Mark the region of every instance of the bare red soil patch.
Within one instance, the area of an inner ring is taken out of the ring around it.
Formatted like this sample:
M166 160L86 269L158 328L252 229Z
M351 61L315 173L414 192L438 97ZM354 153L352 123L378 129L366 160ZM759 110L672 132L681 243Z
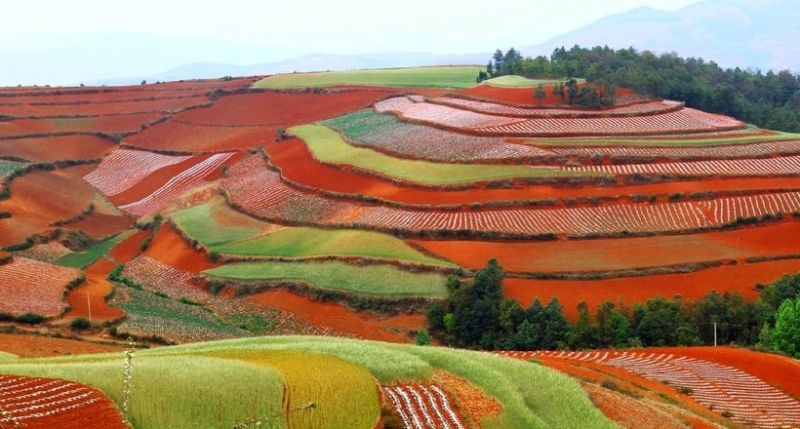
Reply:
M133 220L129 217L119 214L111 214L94 211L77 222L71 223L64 228L75 230L80 230L93 239L102 239L118 233L129 228L133 224Z
M115 146L111 141L95 136L75 135L69 136L21 139L0 140L0 157L10 157L22 159L33 162L50 162L60 160L92 159L101 157L111 151Z
M151 123L162 117L161 113L143 113L137 114L80 118L44 119L23 119L4 122L0 122L0 136L17 136L52 133L84 133L97 132L110 134L115 133L121 133L136 132L140 130L142 125Z
M12 115L22 117L46 117L76 115L96 116L101 115L113 115L139 113L169 113L179 111L189 107L206 104L211 101L202 94L188 94L187 96L169 97L157 96L147 97L143 100L130 101L114 100L114 102L90 103L78 99L72 104L68 103L52 104L43 103L27 104L20 104L8 106L0 105L0 114Z
M454 397L456 405L472 425L472 427L478 428L482 427L481 422L483 418L490 418L499 415L502 411L502 405L492 398L487 395L480 389L463 379L456 377L449 373L439 370L435 370L434 373L433 381L442 385L444 389Z
M399 343L409 343L412 339L410 331L420 329L426 326L425 316L420 314L402 315L391 317L385 317L373 315L366 312L357 313L341 305L327 302L314 302L285 290L276 290L260 293L249 298L253 301L267 307L271 307L290 312L297 318L321 327L325 327L363 339L375 340Z
M573 198L589 196L603 196L610 197L637 194L648 195L652 194L665 195L678 192L727 191L769 189L789 189L800 188L800 178L750 179L717 180L678 182L633 186L590 188L559 188L551 186L531 186L523 188L499 189L477 189L453 191L402 187L373 177L369 177L316 162L307 147L301 140L292 139L281 142L270 142L265 147L270 157L270 162L281 170L282 176L293 182L319 189L355 195L359 194L407 204L466 204L477 202L556 198Z
M142 230L130 236L114 247L109 254L112 259L121 263L127 263L135 257L141 252L141 246L144 240L155 233L151 230Z
M188 111L178 114L174 119L194 124L226 126L237 125L272 125L285 127L303 124L333 117L366 107L374 102L397 92L389 89L385 90L356 91L352 90L333 94L323 93L319 94L291 92L265 92L229 95L216 100L213 107Z
M277 126L244 126L236 127L195 125L171 120L149 128L142 132L125 139L124 144L128 146L152 150L166 150L196 153L201 152L214 152L254 148L274 140L277 135Z
M552 94L553 85L548 85L544 86L547 97L541 101L533 97L535 88L513 88L497 87L489 85L480 85L475 87L459 91L458 93L462 95L492 100L510 104L536 107L549 105L554 106L558 104L565 104L565 101L561 100L556 96ZM632 95L632 90L621 88L617 91L619 96L623 97ZM579 83L579 87L584 85Z
M783 356L753 351L745 349L728 347L685 347L681 348L642 349L646 352L672 354L694 358L734 367L759 378L796 398L800 398L800 361Z
M106 302L106 298L113 292L113 287L106 279L109 273L115 268L116 264L105 257L100 259L84 270L86 281L77 288L68 292L66 300L71 309L65 316L67 320L78 317L84 317L96 323L101 323L118 319L125 314L121 309L109 306Z
M758 283L765 284L773 281L786 273L792 273L800 270L800 265L797 260L775 261L721 266L684 274L672 274L588 281L542 280L504 279L505 297L518 300L523 306L528 306L537 298L546 303L554 296L558 298L564 310L565 317L576 321L578 315L576 307L579 302L586 301L592 311L601 303L610 300L618 303L621 299L627 305L642 303L651 298L658 296L670 298L676 295L689 299L697 299L715 290L719 292L740 292L745 299L754 300L759 296L755 287Z
M169 224L164 224L159 231L144 254L145 255L178 269L196 274L202 271L220 266L209 261L204 253L195 250L189 247L177 233L172 228Z
M41 378L24 377L13 375L2 375L0 379L0 385L4 427L12 428L43 429L83 429L87 428L104 429L124 429L130 426L124 423L122 415L114 403L100 391L90 386L69 381Z
M0 201L0 211L8 211L13 215L9 218L0 220L0 247L21 242L29 236L50 229L50 222L68 219L79 214L88 207L95 191L81 177L92 167L80 166L56 171L35 171L17 178L11 183L11 195L9 199Z
M478 269L484 267L490 258L495 258L507 272L574 272L616 270L673 265L721 260L739 260L752 257L799 254L800 248L793 238L800 236L800 222L789 222L731 231L686 235L586 240L564 240L548 242L516 242L436 241L410 240L414 244L423 247L429 251L466 267Z

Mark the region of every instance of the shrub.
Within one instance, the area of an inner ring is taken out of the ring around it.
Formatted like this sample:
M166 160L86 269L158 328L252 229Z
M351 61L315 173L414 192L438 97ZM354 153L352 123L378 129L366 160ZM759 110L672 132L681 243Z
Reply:
M426 329L420 329L415 336L415 344L418 346L427 346L431 345L431 337Z
M19 323L28 324L38 324L42 323L46 319L44 315L29 312L16 317L15 321Z
M85 330L91 328L91 322L87 319L83 317L79 317L71 321L70 325L70 329L77 331Z

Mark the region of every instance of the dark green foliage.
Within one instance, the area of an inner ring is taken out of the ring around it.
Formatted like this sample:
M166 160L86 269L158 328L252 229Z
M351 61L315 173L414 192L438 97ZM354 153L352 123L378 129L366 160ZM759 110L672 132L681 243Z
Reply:
M39 324L45 321L45 316L38 314L29 312L16 317L15 321L19 323L34 325L35 324Z
M432 339L429 333L426 329L420 329L415 335L415 344L418 346L428 346L432 344Z
M776 321L774 329L771 336L771 345L773 350L784 353L795 358L800 358L800 298L796 302L790 299L786 299L780 306L776 314Z
M74 319L73 319L71 323L70 324L70 329L78 331L85 330L91 328L91 322L87 319L83 317L79 317Z
M523 58L514 48L507 53L497 50L493 56L494 66L492 71L491 60L487 70L491 76L514 74L530 78L562 78L583 77L590 83L595 95L587 91L584 97L577 88L554 87L552 93L564 102L568 94L570 102L590 107L600 98L602 105L613 104L613 87L630 88L640 94L654 98L684 101L688 107L731 116L763 128L795 132L800 132L800 77L787 70L766 73L735 68L724 69L714 62L696 58L683 58L671 53L656 55L649 51L638 52L633 48L614 50L608 47L581 48L577 45L568 50L563 47L555 49L550 57Z
M436 302L432 305L428 311L426 315L429 327L432 331L437 332L441 332L445 330L444 317L446 314L445 310L441 303Z

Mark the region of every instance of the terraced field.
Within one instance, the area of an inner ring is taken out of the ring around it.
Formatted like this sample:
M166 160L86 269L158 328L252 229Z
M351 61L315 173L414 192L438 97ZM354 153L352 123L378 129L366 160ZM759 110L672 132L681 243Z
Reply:
M537 83L512 77L475 86L476 67L312 73L107 88L0 88L0 233L0 312L7 321L30 312L47 316L43 330L118 341L129 335L156 345L296 333L402 342L424 341L425 311L460 280L468 281L493 257L508 274L502 294L524 306L557 297L569 322L578 319L577 303L621 302L628 309L658 295L696 300L712 291L738 293L748 303L758 298L757 284L800 269L800 247L796 244L800 214L800 136L761 130L729 117L704 113L670 100L626 101L608 108L585 110L530 96ZM612 427L598 410L622 423L616 409L637 408L630 421L644 421L647 414L705 429L729 416L738 425L769 428L798 426L800 409L791 382L780 383L741 360L640 351L535 355L543 361L578 361L606 368L612 374L634 371L651 392L640 408L600 384L585 388L599 404L591 405L580 387L535 365L443 349L407 348L315 338L261 338L143 352L143 378L170 385L162 397L155 387L142 387L129 418L137 428L232 426L245 422L287 427L376 427L393 420L406 428ZM93 384L120 405L120 385L112 357L17 364L5 354L0 360L1 372L70 379ZM195 397L194 371L211 374L218 383L242 383L237 388ZM665 408L655 392L690 390L687 409ZM96 319L84 330L66 326L93 311ZM67 294L67 286L83 273L87 281ZM586 369L587 382L603 382ZM786 379L798 379L796 367Z

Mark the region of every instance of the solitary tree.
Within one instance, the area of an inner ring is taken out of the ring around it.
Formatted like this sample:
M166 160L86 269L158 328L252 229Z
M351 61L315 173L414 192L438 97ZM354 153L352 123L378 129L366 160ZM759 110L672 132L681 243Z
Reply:
M535 98L538 100L539 104L543 103L547 96L546 92L545 92L543 84L540 83L536 88L534 95L534 99Z

